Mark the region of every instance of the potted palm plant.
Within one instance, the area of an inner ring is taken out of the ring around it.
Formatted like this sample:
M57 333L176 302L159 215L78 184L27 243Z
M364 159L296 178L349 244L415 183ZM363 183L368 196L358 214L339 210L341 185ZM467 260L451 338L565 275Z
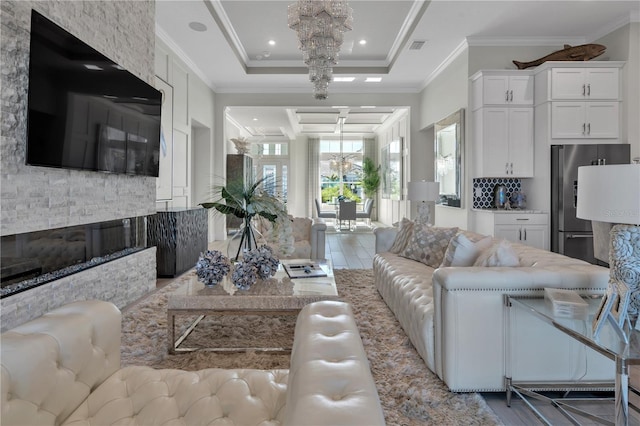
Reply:
M199 204L206 209L214 209L218 212L226 215L232 214L242 220L242 225L238 234L240 241L234 260L238 259L242 250L250 250L257 248L256 233L252 225L252 219L257 216L263 217L274 224L278 219L287 217L286 207L282 201L264 190L265 183L268 183L269 177L265 177L254 182L243 183L238 181L234 182L228 182L226 186L216 186L213 190L215 200Z
M369 157L365 157L363 160L362 173L363 171L362 186L366 197L370 198L374 197L380 185L380 173L379 175L380 165L376 166L372 159Z

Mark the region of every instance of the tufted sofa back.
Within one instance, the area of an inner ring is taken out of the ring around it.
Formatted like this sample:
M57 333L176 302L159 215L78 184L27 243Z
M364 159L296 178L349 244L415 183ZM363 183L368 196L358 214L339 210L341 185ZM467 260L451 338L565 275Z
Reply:
M90 392L120 367L120 311L112 303L97 301L81 301L64 306L2 334L1 381L1 420L3 424L59 425L86 399Z

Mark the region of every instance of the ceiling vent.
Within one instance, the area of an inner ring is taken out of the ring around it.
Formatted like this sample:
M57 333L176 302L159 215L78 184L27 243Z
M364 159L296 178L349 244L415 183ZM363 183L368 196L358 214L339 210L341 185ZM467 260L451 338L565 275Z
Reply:
M420 41L416 40L412 42L409 47L409 50L419 50L424 46L425 42L426 41Z

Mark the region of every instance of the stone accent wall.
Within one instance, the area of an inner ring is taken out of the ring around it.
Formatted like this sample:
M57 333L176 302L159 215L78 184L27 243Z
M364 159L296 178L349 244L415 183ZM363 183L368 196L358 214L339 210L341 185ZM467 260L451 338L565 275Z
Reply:
M112 302L121 309L156 288L156 274L155 267L150 268L150 264L155 266L156 247L148 249L81 272L41 286L4 298L0 300L0 321L3 332L25 322L38 317L49 311L72 301L98 299Z
M155 15L155 2L149 1L5 1L0 2L1 24L1 102L2 114L0 124L2 135L0 146L1 213L0 235L5 235L151 214L155 213L155 178L29 166L25 165L29 49L31 8L36 10L149 83L154 85Z
M0 235L6 235L131 217L144 216L155 213L155 178L29 166L25 165L29 54L31 9L33 8L150 84L154 84L155 18L155 4L153 0L122 1L79 1L73 0L21 1L2 0L0 4L0 105L2 113L0 120ZM156 276L155 247L1 300L3 330L40 315L49 310L74 300L93 298L111 301L121 307L155 288Z

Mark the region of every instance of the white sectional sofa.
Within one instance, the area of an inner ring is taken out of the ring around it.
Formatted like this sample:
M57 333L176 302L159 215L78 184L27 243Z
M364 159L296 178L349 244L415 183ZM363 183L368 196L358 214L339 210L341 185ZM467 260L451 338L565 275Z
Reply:
M66 305L2 334L1 341L1 385L2 399L0 423L4 426L17 425L145 425L282 425L384 425L384 418L365 352L349 304L326 300L308 305L300 313L297 321L290 370L228 370L212 368L199 371L187 371L139 366L120 368L120 311L111 303L100 301L84 301Z
M376 229L376 255L373 262L375 286L397 318L429 369L438 375L452 391L505 391L505 377L523 381L571 381L579 379L596 381L613 380L615 372L613 362L569 338L532 315L505 306L505 295L528 295L543 296L544 287L571 288L585 294L603 294L607 286L609 270L582 261L520 244L512 244L519 259L520 267L448 267L432 268L424 264L389 252L398 230L390 227ZM483 236L465 231L460 231L477 241ZM507 330L506 315L512 315L511 329Z

